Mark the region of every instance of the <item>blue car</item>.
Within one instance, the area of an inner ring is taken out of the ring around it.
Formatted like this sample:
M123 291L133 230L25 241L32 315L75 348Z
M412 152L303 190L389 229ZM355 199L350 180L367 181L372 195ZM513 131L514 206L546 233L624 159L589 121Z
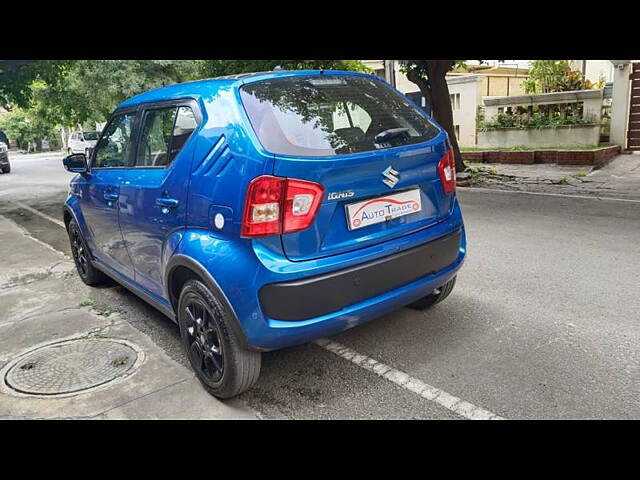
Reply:
M258 380L262 352L292 346L337 333L403 307L425 308L445 299L452 290L467 249L463 221L455 190L454 158L446 132L411 101L374 75L339 71L277 71L224 77L169 86L140 94L122 103L113 113L88 160L83 153L64 158L65 168L77 174L72 180L63 212L78 273L85 283L93 286L110 276L177 322L190 363L205 388L216 397L229 398L246 390Z

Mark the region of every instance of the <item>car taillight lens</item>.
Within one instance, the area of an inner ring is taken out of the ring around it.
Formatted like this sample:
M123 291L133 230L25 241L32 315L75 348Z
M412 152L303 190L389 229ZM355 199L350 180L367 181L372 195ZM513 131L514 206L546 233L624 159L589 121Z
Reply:
M314 220L323 196L324 188L318 183L302 180L264 175L254 179L249 185L245 202L241 235L245 237L253 237L294 232L308 228Z
M286 180L283 228L283 233L289 233L302 230L308 228L312 223L316 215L323 196L324 188L318 183L288 178Z
M456 187L455 160L453 151L450 147L446 153L440 160L437 168L443 187L445 194L455 193Z
M280 205L283 195L284 179L271 176L262 176L254 179L249 185L245 202L242 227L242 236L257 236L277 234L281 233Z

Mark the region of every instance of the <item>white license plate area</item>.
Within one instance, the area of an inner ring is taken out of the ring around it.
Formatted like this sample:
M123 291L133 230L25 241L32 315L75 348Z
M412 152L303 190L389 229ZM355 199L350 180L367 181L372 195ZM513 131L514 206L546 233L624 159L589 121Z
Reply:
M387 195L350 204L346 206L347 222L349 230L353 230L365 227L371 225L388 221L403 216L419 212L422 210L420 191L419 189L413 189L393 194Z

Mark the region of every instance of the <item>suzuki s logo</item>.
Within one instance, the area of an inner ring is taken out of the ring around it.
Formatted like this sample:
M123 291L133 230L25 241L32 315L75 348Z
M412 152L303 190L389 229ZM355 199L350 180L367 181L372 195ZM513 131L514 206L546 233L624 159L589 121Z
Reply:
M390 188L393 188L400 180L399 176L399 172L392 167L393 166L388 166L382 173L382 177L386 177L381 181Z

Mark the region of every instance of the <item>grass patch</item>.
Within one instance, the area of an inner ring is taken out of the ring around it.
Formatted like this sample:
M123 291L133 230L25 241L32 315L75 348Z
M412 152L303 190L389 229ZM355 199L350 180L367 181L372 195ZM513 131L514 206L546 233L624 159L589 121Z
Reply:
M83 300L79 302L79 307L85 307L93 305L93 301L89 300Z
M578 180L586 176L588 174L584 172L578 172L578 173L562 177L557 183L562 185L566 185L569 184L569 180L574 179L578 179Z
M497 169L493 167L481 164L476 164L467 162L465 167L467 167L465 171L470 174L469 181L472 183L477 183L487 176L491 175L495 176L499 175Z

